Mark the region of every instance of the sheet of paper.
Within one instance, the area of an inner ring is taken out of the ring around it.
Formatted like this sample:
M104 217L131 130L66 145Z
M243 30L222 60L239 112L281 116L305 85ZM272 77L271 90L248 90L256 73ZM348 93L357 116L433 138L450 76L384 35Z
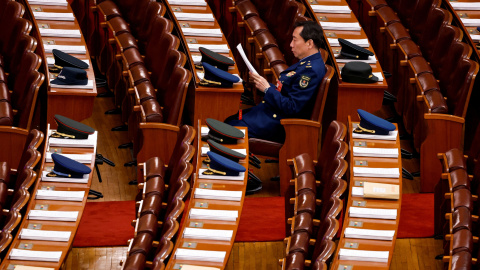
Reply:
M31 5L44 5L48 6L52 5L61 6L67 6L68 4L69 3L65 0L28 0L28 3Z
M198 199L210 199L217 200L236 201L241 201L242 195L242 191L235 191L217 190L198 188L196 188L194 192L194 197Z
M480 26L480 19L473 19L465 18L461 18L462 22L465 25L463 26L472 27L476 27Z
M380 209L376 208L356 207L350 207L349 210L349 216L352 217L366 218L385 219L396 219L397 215L397 209Z
M49 20L68 21L73 21L76 19L75 18L73 13L64 13L46 12L33 12L33 14L36 20Z
M238 216L238 211L234 210L221 210L203 209L193 208L191 209L190 210L190 218L193 219L199 219L214 220L235 221L237 220Z
M344 233L346 238L353 238L366 239L381 240L385 240L392 241L395 233L395 230L378 230L366 229L350 228L350 227L345 229Z
M399 178L400 175L399 168L381 168L361 167L353 167L354 176L357 177L372 177Z
M39 251L23 249L19 249L13 248L15 249L12 249L9 255L9 259L14 260L21 260L38 261L57 262L59 261L62 254L62 252L60 251Z
M230 52L229 48L227 44L196 44L188 43L188 48L189 46L190 51L197 52L199 52L199 47L203 47L208 49L214 52L219 53L228 53Z
M167 2L171 5L175 5L190 6L205 6L208 4L203 0L170 0Z
M480 2L460 2L450 1L451 6L456 10L480 10Z
M373 251L365 250L349 249L341 248L339 252L340 260L349 260L362 261L383 262L388 262L389 252L390 251Z
M197 28L183 27L185 28L181 28L185 36L202 36L217 37L221 37L224 35L223 34L219 28L215 28L209 29L211 28Z
M35 210L30 210L28 214L28 219L33 220L46 220L65 221L76 221L78 216L78 211L55 211Z
M223 180L244 181L244 172L240 172L238 176L232 176L214 175L206 175L202 174L203 172L207 170L208 169L199 169L199 171L198 178L203 179Z
M178 260L190 260L199 261L220 262L224 263L223 262L225 258L226 252L224 251L215 251L201 250L191 249L177 248L177 250L175 254L175 258Z
M359 31L362 29L359 23L357 22L352 23L334 22L330 22L320 21L320 23L323 29L326 30L340 30L355 31Z
M93 154L63 154L62 152L62 156L72 159L78 162L86 164L90 164L92 160L93 156ZM53 162L52 157L52 153L48 152L46 154L46 162Z
M352 196L361 197L365 196L364 195L364 188L362 187L352 187Z
M47 57L47 65L49 66L53 66L55 64L55 60L54 57ZM90 61L85 59L79 59L84 62L88 65L90 66Z
M399 150L396 148L380 148L360 147L353 147L353 152L354 156L378 157L394 158L398 158L399 154L398 155Z
M73 201L83 201L84 195L85 195L85 191L67 191L47 190L37 190L36 199L39 200L52 200Z
M480 35L476 34L471 34L470 36L473 41L478 42L480 41Z
M215 20L213 14L209 13L190 13L178 12L174 12L174 14L179 21L199 21L214 22Z
M93 89L93 80L88 80L87 85L65 85L55 84L51 82L50 84L52 88L72 89Z
M47 230L31 229L22 229L20 233L20 239L35 240L56 241L61 241L65 242L69 240L71 235L71 231L51 231Z
M39 29L41 36L48 37L66 37L77 38L81 38L81 34L80 30L75 29L71 30L65 29L59 29L43 28L39 28Z
M84 148L91 148L95 147L97 142L98 132L96 131L95 130L94 134L89 135L87 139L72 139L54 138L50 137L51 134L57 130L50 130L49 134L48 135L48 142L50 147L72 147L77 148L75 147Z
M66 53L75 54L86 54L86 50L85 46L79 45L58 45L44 44L44 49L46 53L51 53L53 49L56 49L62 51Z
M312 4L310 5L313 11L317 13L343 13L347 14L351 12L351 11L348 5L337 6L335 5L314 5Z
M348 41L352 43L361 47L368 48L370 45L368 39L345 39ZM337 47L341 46L338 40L338 38L327 38L328 41L331 47Z
M241 44L239 43L236 48L239 53L241 57L245 63L250 72L252 72L254 74L258 74L257 72L250 62L245 53Z
M184 233L184 238L199 239L209 240L230 241L233 235L233 230L218 230L212 229L192 228L185 228Z

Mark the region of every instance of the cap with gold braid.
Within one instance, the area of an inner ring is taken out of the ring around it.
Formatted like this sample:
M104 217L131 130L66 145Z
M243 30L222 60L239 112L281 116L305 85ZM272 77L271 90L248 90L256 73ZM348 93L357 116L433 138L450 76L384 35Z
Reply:
M234 176L238 176L241 172L245 172L246 168L239 164L227 158L213 152L209 151L207 155L210 160L209 164L207 165L208 169L202 173L208 175L213 175Z
M212 51L208 49L203 47L199 47L199 50L202 56L201 61L203 63L207 63L222 70L227 71L228 71L229 66L234 66L235 62L231 59L227 57Z
M206 86L215 87L232 88L234 83L240 82L240 78L229 73L225 71L215 67L205 62L201 62L204 68L204 77L200 83L201 85Z
M226 123L211 118L207 118L206 123L209 129L208 138L206 139L211 139L218 143L225 144L236 144L238 139L244 139L244 133L238 129Z
M83 178L84 175L90 173L91 169L87 166L76 161L59 154L53 153L52 155L52 159L55 164L52 171L46 175L49 177L54 177L75 178Z
M358 109L357 112L360 119L360 122L356 129L352 132L359 133L377 135L388 135L390 131L394 131L396 129L395 125L391 123L386 120L376 116L372 114L361 109Z
M340 44L342 48L340 54L341 55L345 57L350 59L367 60L369 56L373 56L375 54L374 53L353 43L352 43L347 40L340 38L338 38L339 44Z
M54 115L54 119L57 123L58 127L56 132L51 135L51 137L58 138L81 139L87 139L89 135L93 134L95 131L94 129L84 124L71 119L61 115Z

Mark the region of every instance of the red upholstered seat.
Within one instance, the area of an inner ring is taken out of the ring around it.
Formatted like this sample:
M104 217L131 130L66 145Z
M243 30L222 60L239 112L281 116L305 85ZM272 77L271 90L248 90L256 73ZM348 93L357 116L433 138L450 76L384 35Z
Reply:
M304 213L298 213L300 214L294 216L292 221L291 228L291 232L292 236L295 232L299 232L304 231L308 233L308 235L311 235L313 231L313 218L311 214L307 212L302 212Z
M436 89L432 89L424 94L432 113L447 114L448 112L448 108L446 103L444 97L439 90Z
M6 216L2 224L2 231L10 233L17 228L20 223L22 219L22 218L21 214L17 211L8 211L10 212L6 213Z
M135 86L136 92L137 93L138 93L140 99L140 103L142 103L147 100L156 98L156 92L153 85L150 80L139 83Z
M17 212L21 213L29 201L30 197L30 194L26 188L21 188L15 192L13 197L8 208L10 212Z
M441 30L442 30L444 25L449 23L452 19L452 15L446 10L437 7L430 10L428 17L425 23L424 30L417 41L417 43L420 47L423 53L424 57L428 58L429 60L435 47L435 43L437 42L437 38L440 34Z
M181 67L177 67L173 72L167 84L163 85L156 85L157 93L157 98L164 109L163 111L164 115L165 123L173 125L178 126L180 125L188 87L192 77L192 74L187 70Z
M453 191L464 188L470 190L471 182L470 184L470 179L466 171L462 169L459 169L454 171L450 172L450 177L451 183L449 183L451 186L451 190Z
M333 240L333 239L336 235L339 229L339 221L333 217L328 217L321 221L316 237L313 238L317 240L315 241L322 241L326 239L329 240Z
M154 238L157 234L158 228L158 221L157 216L156 216L152 214L145 214L136 220L135 231L135 235L142 233L148 233L152 235Z
M189 163L185 162L186 163L182 164L181 170L179 174L171 178L169 182L168 196L166 201L168 203L177 198L183 199L189 191L190 186L188 182L187 182L193 171L193 167L194 166Z
M406 60L413 58L413 57L422 56L421 50L420 49L416 43L413 40L409 39L404 39L400 41L399 40L398 45L401 49L406 57L405 61Z
M165 185L164 181L162 177L153 177L148 180L145 184L144 189L145 197L147 197L153 195L157 195L161 197L164 195L165 189Z
M153 262L152 269L163 269L162 266L164 267L164 261L169 257L172 252L174 245L172 242L166 239L162 238L159 242L159 244L156 250L155 255Z

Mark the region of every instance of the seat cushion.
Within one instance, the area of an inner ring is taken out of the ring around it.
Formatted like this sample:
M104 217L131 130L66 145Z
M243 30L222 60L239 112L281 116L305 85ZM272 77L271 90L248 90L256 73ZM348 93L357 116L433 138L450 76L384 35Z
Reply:
M470 190L470 179L469 179L467 171L465 170L459 169L461 170L457 170L450 172L450 175L452 190L453 191L460 189L466 189Z
M162 206L162 198L160 195L156 194L149 193L148 195L146 194L142 204L142 207L139 212L139 216L141 217L145 215L152 214L152 215L159 216L161 212Z
M115 17L120 16L122 15L119 8L118 7L113 1L107 0L98 4L97 6L101 11L106 18L107 21Z
M290 238L290 246L288 252L290 253L297 252L301 252L305 254L308 254L309 243L310 237L307 232L301 231L303 232L297 232L293 234Z
M453 148L453 149L448 150L445 154L449 168L450 171L454 171L459 169L463 169L466 170L466 161L465 156L464 156L462 151L457 148Z
M377 13L386 25L393 24L391 23L397 22L401 22L400 19L392 8L388 6L384 6L377 9L376 8Z
M152 244L153 238L151 234L147 233L140 233L132 240L133 242L130 249L128 254L130 256L136 253L143 253L141 254L147 255L150 251Z
M424 73L417 76L417 81L419 82L421 89L422 93L425 93L431 90L435 90L440 91L440 87L435 77L432 73Z
M131 48L124 51L123 54L124 61L126 61L126 63L125 63L128 69L136 65L144 62L143 59L142 55L140 53L137 48Z
M136 86L138 84L146 81L149 80L150 77L149 72L145 66L144 64L139 64L134 66L129 69L129 77L130 83L132 86Z
M317 187L316 186L316 181L315 177L313 173L307 173L304 173L298 176L296 180L296 191L297 193L305 190L311 190L312 192L316 192Z
M310 214L314 215L316 206L316 200L315 193L311 190L306 189L300 192L299 193L296 197L295 209L297 214L299 213L306 212L310 213Z
M423 73L432 73L433 75L433 71L428 63L425 58L421 57L415 57L409 60L412 70L417 76Z
M432 114L433 113L437 113L446 114L448 113L448 107L444 98L440 91L439 91L435 89L429 91L425 93L425 97L431 109Z
M131 33L125 32L116 36L117 42L118 47L119 45L120 52L124 52L126 50L132 48L136 48L138 51L138 46L135 38Z
M12 126L13 124L13 110L9 102L5 101L0 101L0 126Z
M299 175L303 173L308 172L315 173L315 167L313 161L311 157L308 153L304 153L295 157L296 174Z
M10 102L11 100L11 94L8 88L6 83L0 81L0 101L5 101Z
M116 36L120 35L124 33L130 32L130 29L128 24L122 17L118 16L111 19L107 22L110 31L112 31L113 35Z
M269 48L274 47L279 47L275 38L271 33L270 31L264 31L260 33L259 32L256 36L255 34L255 39L257 43L263 52Z
M280 148L284 145L277 142L269 141L261 139L255 138L250 138L249 141L249 151L256 155L278 158L280 149Z
M391 36L392 40L398 43L399 42L406 39L411 39L411 38L408 32L404 26L399 22L393 21L387 27L388 30Z
M153 177L159 177L163 178L165 171L165 166L163 160L158 157L153 157L149 159L144 163L144 169L146 177L146 181Z
M237 2L235 6L238 13L239 13L243 20L245 20L253 16L259 16L259 13L254 4L250 1L244 1L240 2Z
M413 58L413 57L422 56L421 50L420 49L416 43L413 40L409 39L404 39L402 40L397 42L398 44L402 49L405 53L407 57L407 60Z
M163 122L163 115L162 110L160 106L156 100L152 99L146 101L141 104L144 109L146 120L148 122L164 123Z
M152 84L149 80L140 83L135 86L135 88L139 96L140 100L141 104L142 103L147 100L156 98L156 92Z
M245 19L245 23L246 23L248 27L251 31L253 35L257 35L259 33L264 31L268 31L268 27L266 24L260 17L256 16L252 16L247 19Z

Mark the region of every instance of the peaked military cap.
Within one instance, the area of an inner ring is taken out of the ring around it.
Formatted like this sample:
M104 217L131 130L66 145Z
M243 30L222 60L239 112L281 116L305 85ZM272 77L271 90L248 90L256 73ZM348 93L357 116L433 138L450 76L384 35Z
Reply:
M92 171L89 167L76 161L59 154L53 153L52 155L52 159L55 165L52 171L46 176L53 177L79 178L83 178L85 174L88 174Z
M59 50L53 48L52 52L55 61L54 66L49 69L51 73L59 73L62 68L65 67L73 67L83 69L88 69L89 65L83 61L71 55Z
M370 65L366 63L362 62L349 62L342 68L341 73L342 81L346 82L355 83L374 83L378 81L378 78L372 74L372 69Z
M353 59L363 60L367 60L369 56L373 56L375 54L374 53L353 43L341 38L337 38L342 48L340 54L341 55L348 58Z
M201 62L204 68L204 77L200 84L205 86L220 87L229 88L233 87L233 83L239 82L239 77L233 75L225 71L215 67L205 62Z
M88 79L86 71L82 69L70 67L64 67L60 72L57 77L57 78L51 81L52 84L65 85L87 85L88 81Z
M81 139L87 139L88 135L92 134L96 131L89 126L66 117L61 115L54 115L54 119L58 125L56 133L52 134L52 137L64 138Z
M376 116L372 114L361 109L358 109L357 112L360 119L360 123L354 131L356 133L372 134L379 135L388 135L390 131L394 131L396 129L394 124L391 123L386 120Z
M208 175L215 175L234 176L238 176L241 172L245 172L246 168L241 165L240 164L229 159L216 153L209 151L207 155L211 162L207 165L208 169L202 173Z
M211 151L227 158L235 162L237 162L241 159L245 159L247 155L244 155L238 152L228 148L210 139L207 142Z
M244 139L244 133L238 129L226 123L211 118L207 118L206 123L209 128L208 138L213 140L216 142L226 144L236 144L238 139Z
M220 69L226 71L228 71L229 66L233 66L235 63L233 60L227 57L212 51L208 49L203 47L199 47L199 50L202 56L201 61L203 63L207 63Z

